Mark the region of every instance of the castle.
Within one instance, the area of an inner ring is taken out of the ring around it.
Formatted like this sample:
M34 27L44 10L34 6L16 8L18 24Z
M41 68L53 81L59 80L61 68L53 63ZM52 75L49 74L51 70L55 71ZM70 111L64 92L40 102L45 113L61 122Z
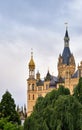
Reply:
M61 54L59 55L57 67L58 67L58 76L55 76L51 75L49 71L48 71L46 76L43 81L42 79L41 81L39 70L36 74L36 78L35 75L35 63L33 57L33 52L31 52L31 57L28 67L29 65L29 76L27 80L27 116L28 116L32 113L33 109L34 106L38 97L43 96L43 97L49 92L54 89L56 89L61 85L62 85L70 89L70 92L73 93L73 89L78 83L79 78L82 76L82 61L79 66L78 64L77 70L76 71L76 66L74 57L70 50L69 45L70 37L69 39L68 30L66 26L66 30L64 38L64 47L63 51L61 56Z

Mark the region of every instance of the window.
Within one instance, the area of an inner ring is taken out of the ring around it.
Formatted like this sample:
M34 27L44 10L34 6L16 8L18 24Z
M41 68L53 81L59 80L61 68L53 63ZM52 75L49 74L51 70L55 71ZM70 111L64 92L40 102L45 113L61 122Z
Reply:
M34 92L34 84L32 84L32 89Z
M33 101L34 99L34 93L33 95Z

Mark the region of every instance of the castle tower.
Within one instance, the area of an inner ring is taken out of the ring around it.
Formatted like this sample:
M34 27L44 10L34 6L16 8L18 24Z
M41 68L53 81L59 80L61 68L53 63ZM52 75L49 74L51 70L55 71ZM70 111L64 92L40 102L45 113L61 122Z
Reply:
M65 78L69 78L74 74L75 70L75 62L74 57L70 50L69 45L70 37L69 39L68 30L66 26L66 30L64 40L64 49L62 55L61 54L59 55L58 64L58 77L61 77L65 79Z
M33 58L33 52L31 52L31 57L30 61L28 65L29 69L29 78L27 80L27 87L28 85L27 92L27 96L28 94L27 99L27 115L29 116L33 110L33 106L35 105L35 97L36 85L35 72L35 64Z

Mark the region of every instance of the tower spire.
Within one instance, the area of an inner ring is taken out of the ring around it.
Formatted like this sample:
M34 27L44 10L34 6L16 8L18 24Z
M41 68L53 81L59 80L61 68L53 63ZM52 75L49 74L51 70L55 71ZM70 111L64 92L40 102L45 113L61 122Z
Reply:
M30 78L34 78L35 76L35 64L33 58L33 50L31 48L31 58L29 64L29 76Z
M69 40L68 29L68 25L67 27L68 23L65 23L66 27L66 30L64 40L64 47L69 47L69 42L70 38Z
M66 24L66 31L68 28L68 23L66 21L65 26Z
M31 60L33 57L33 48L31 48Z

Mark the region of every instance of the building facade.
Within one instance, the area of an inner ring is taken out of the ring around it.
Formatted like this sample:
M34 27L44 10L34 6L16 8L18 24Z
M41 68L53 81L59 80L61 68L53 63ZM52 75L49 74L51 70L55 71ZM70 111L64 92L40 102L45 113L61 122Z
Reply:
M33 109L34 106L38 97L43 96L43 97L49 92L54 89L56 89L60 86L62 85L70 89L70 92L73 93L73 89L78 83L79 78L82 76L82 61L76 70L76 67L75 60L73 55L70 50L69 43L70 39L68 34L68 30L66 26L66 30L64 38L64 47L63 51L61 56L61 54L59 55L57 67L58 67L58 76L55 76L51 75L49 71L47 72L46 76L43 81L42 79L41 81L41 79L39 71L36 73L36 77L35 74L35 63L33 57L33 52L31 52L31 57L28 67L29 65L29 76L27 80L27 116L28 116L32 113Z

